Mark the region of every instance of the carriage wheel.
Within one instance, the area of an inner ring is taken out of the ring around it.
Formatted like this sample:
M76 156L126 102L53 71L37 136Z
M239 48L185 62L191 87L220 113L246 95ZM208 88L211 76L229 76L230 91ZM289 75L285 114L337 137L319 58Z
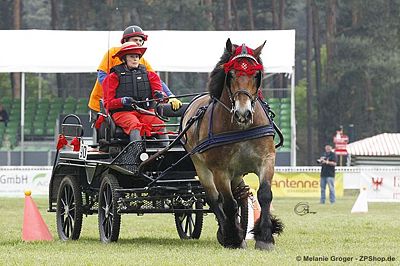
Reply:
M99 195L98 220L100 239L103 243L115 242L118 240L120 228L121 215L117 213L117 196L115 191L119 186L118 180L112 175L108 175L103 178L100 186Z
M177 231L180 239L199 239L201 234L203 223L203 212L180 212L175 214L175 222ZM201 200L198 200L190 207L187 209L203 209L203 204Z
M83 213L82 200L82 196L81 189L76 177L70 176L65 176L61 182L58 193L57 198L56 218L57 230L60 239L65 241L70 240L77 240L80 235L82 225Z
M237 201L239 210L238 211L240 215L239 218L240 227L243 229L244 233L244 239L246 236L248 225L248 198L246 198Z

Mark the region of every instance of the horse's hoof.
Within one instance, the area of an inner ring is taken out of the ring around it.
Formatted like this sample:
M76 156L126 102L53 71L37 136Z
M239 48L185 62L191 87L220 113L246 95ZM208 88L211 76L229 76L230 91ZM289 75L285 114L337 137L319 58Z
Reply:
M261 250L272 251L274 249L274 245L273 243L269 243L262 241L256 241L255 245L255 249Z
M225 248L232 249L245 249L247 248L247 244L246 241L243 240L240 244L228 244L224 245Z
M225 246L224 236L223 238L223 236L220 228L218 228L217 235L217 239L220 245Z

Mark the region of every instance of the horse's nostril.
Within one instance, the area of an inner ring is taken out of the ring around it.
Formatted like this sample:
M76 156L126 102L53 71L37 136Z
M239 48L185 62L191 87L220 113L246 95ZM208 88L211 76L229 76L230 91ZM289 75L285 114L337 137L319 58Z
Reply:
M249 121L250 120L252 115L251 112L252 111L246 110L244 117L245 117L246 121Z
M240 115L238 111L235 111L234 114L235 119L239 119Z

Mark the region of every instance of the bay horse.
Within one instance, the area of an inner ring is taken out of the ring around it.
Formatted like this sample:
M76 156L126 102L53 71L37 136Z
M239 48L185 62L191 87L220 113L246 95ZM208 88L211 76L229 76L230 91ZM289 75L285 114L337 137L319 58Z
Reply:
M226 248L244 248L248 245L244 241L246 232L240 227L239 220L238 204L232 192L243 183L243 175L253 172L259 176L259 188L257 192L257 196L261 209L261 215L254 227L255 249L266 250L272 250L275 243L273 234L280 234L283 229L283 224L270 213L270 206L272 199L271 183L274 173L275 159L274 132L271 119L259 99L259 92L263 70L260 55L265 43L253 50L244 44L241 46L235 45L228 39L223 54L210 75L208 85L209 95L204 95L194 99L185 112L182 118L182 127L189 125L194 116L198 118L187 131L183 143L186 149L190 154L200 181L206 192L208 204L216 216L219 228L217 234L218 241Z

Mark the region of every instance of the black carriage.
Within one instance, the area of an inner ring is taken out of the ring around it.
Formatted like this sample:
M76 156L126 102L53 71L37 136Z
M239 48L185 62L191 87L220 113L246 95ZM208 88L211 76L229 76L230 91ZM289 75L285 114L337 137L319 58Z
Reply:
M131 213L139 215L154 213L169 213L174 215L178 234L181 239L198 239L201 235L204 214L212 211L207 207L205 191L196 177L196 171L190 158L179 141L181 134L169 132L167 140L154 137L147 137L140 141L129 142L129 137L123 133L121 128L115 126L110 116L100 113L105 119L92 145L87 145L82 141L83 127L79 117L72 115L67 115L62 123L60 135L68 139L76 138L79 142L79 150L73 151L68 148L57 152L49 188L49 212L56 212L56 219L58 235L63 240L75 240L79 238L81 230L83 215L98 214L98 223L101 242L110 242L117 241L119 235L121 215ZM172 111L169 105L157 105L155 114L165 119L181 116L184 108L177 112ZM247 199L240 201L241 211L241 225L243 229L247 230Z

